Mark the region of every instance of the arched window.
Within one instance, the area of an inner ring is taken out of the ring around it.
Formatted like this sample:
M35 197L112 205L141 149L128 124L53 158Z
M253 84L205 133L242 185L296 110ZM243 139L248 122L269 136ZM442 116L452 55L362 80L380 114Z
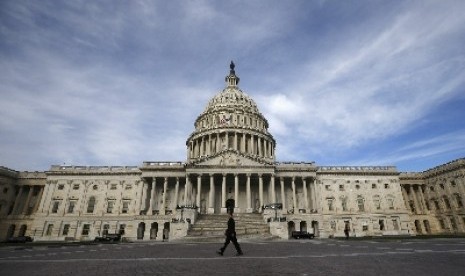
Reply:
M94 196L91 196L89 199L87 209L87 213L92 213L94 212L95 204L96 201Z

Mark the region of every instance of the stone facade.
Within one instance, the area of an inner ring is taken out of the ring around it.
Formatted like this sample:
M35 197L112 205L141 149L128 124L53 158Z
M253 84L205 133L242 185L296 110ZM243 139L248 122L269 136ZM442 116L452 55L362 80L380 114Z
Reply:
M106 233L121 233L127 240L170 240L184 237L199 214L221 214L231 210L237 213L259 213L269 225L272 234L287 239L293 230L305 230L323 238L343 236L346 225L350 226L352 236L411 235L425 234L465 233L465 216L462 198L465 194L465 159L460 159L424 172L414 173L399 173L395 167L348 167L318 166L313 162L275 162L276 141L268 131L268 123L253 100L238 88L239 79L231 62L230 72L226 79L226 88L212 98L194 123L195 129L186 142L187 162L144 162L139 166L112 167L100 166L53 166L46 172L18 172L4 167L0 167L0 239L21 235L33 236L35 240L91 240ZM282 209L267 208L272 203L281 203Z

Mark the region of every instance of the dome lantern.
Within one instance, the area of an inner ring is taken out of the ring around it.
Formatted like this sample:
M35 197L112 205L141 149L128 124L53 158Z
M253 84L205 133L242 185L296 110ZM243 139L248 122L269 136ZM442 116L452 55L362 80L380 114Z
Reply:
M230 71L229 75L225 77L225 79L227 86L233 86L233 87L237 86L240 80L241 79L237 76L236 76L234 68L235 68L235 65L233 61L231 61L230 66Z

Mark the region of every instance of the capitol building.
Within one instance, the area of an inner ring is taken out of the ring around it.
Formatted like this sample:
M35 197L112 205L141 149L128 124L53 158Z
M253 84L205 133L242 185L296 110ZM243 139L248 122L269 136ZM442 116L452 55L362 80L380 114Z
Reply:
M351 237L376 236L452 235L465 233L465 157L421 172L409 173L399 172L395 166L320 166L314 162L276 162L276 141L270 132L267 119L263 116L254 100L239 88L239 78L231 61L229 74L225 78L225 88L211 99L194 123L195 128L186 141L187 160L180 162L145 161L139 166L72 166L52 165L48 171L40 172L16 171L12 168L0 167L0 241L16 236L31 236L36 241L69 241L90 240L108 233L120 233L125 240L171 240L220 235L226 226L225 214L232 210L237 217L238 237L251 238L270 237L288 239L293 231L306 231L320 238L344 237L344 228L349 227ZM222 223L222 227L213 228L218 217Z

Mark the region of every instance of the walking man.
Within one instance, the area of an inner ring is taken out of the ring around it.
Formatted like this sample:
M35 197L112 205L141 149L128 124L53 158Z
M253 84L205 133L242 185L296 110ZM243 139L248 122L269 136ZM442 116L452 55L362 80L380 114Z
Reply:
M349 221L347 221L346 220L345 225L344 231L346 239L349 239L349 235L350 231Z
M224 245L217 253L222 256L226 248L231 241L234 245L236 249L237 253L236 255L238 256L243 255L243 253L237 240L235 228L235 223L232 212L229 212L228 228L225 232L226 239Z

